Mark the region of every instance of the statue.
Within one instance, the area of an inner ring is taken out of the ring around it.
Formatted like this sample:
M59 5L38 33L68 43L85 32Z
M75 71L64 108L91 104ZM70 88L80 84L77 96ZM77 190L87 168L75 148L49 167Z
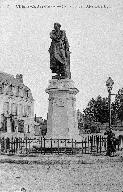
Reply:
M70 67L70 57L69 44L67 39L66 34L64 30L60 30L61 25L58 23L54 23L54 30L52 30L50 34L50 38L52 39L51 45L49 49L50 57L50 68L52 72L58 74L52 77L53 78L60 79L71 78Z

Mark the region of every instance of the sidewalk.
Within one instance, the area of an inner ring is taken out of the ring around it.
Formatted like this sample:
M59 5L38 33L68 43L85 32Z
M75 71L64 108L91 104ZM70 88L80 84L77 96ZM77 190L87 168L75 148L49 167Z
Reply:
M88 164L102 162L102 163L109 162L120 161L122 160L123 162L123 151L117 151L114 156L115 157L109 157L104 154L106 153L98 154L86 154L68 155L64 154L60 155L54 154L50 155L48 154L42 155L44 154L28 155L30 156L24 155L6 155L1 154L0 157L0 163L8 163L25 164L39 164L43 165L48 164L61 164L70 162L79 163Z

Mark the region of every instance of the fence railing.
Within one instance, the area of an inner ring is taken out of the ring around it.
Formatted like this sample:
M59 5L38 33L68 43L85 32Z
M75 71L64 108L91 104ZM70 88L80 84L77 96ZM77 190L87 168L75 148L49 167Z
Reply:
M93 136L88 136L88 137L78 142L78 141L71 139L46 139L42 137L33 139L25 137L26 138L4 138L4 137L0 139L0 150L1 154L5 153L14 154L18 154L16 153L22 154L39 153L44 154L48 153L49 154L57 153L58 154L64 153L69 154L77 154L75 153L90 154L95 152L98 153L105 152L107 148L107 138L103 136L95 135L91 135ZM119 149L119 146L117 146L117 149Z

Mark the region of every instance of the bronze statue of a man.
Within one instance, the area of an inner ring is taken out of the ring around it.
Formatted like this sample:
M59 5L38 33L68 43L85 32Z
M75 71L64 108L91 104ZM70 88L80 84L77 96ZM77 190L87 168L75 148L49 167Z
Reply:
M56 73L57 75L52 78L55 78L61 79L64 78L71 78L70 67L70 57L69 44L67 39L66 34L64 30L60 30L61 25L58 23L54 23L54 30L52 30L50 34L50 38L52 39L51 45L49 49L50 57L50 68L52 71L52 73Z

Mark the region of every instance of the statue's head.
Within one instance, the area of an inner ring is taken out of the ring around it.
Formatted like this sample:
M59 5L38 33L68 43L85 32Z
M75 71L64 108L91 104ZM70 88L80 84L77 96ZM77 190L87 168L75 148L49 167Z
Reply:
M55 30L59 30L61 26L59 23L54 23L54 28Z

